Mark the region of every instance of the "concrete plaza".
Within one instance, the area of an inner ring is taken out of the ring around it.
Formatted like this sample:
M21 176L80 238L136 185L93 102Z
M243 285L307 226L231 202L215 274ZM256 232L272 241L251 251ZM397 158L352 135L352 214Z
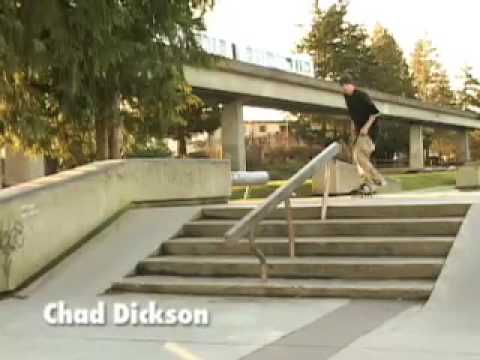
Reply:
M480 324L478 320L480 313L476 305L480 293L475 271L479 247L460 235L430 301L426 304L413 302L328 299L231 298L120 294L103 294L112 282L130 272L137 261L153 251L176 232L180 226L197 212L199 207L177 207L173 208L143 208L130 210L50 271L12 298L0 300L0 346L2 359L129 359L133 357L144 359L228 360L232 359L291 359L297 357L304 359L420 359L480 359ZM154 299L161 307L190 308L207 308L211 315L211 324L207 327L118 327L111 325L92 327L53 327L45 324L41 314L46 303L64 299L69 305L82 307L93 306L99 299L109 303L135 301L141 303ZM479 201L480 193L441 192L403 195L354 200L367 202L406 201L422 198L439 201ZM465 223L463 231L478 231L477 222ZM339 198L333 201L340 203L352 202L352 198ZM297 199L297 203L320 200ZM471 211L480 212L475 204Z

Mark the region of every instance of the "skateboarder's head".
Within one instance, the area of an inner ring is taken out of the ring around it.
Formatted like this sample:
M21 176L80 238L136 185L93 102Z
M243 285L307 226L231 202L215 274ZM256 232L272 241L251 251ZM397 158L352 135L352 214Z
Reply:
M340 80L340 84L343 88L344 93L348 95L352 95L356 88L356 85L352 75L349 73L345 73L341 76Z

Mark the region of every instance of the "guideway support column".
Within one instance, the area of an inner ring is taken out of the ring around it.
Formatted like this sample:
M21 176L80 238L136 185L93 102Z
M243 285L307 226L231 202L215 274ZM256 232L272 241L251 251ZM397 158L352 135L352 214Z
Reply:
M471 161L471 155L469 134L469 130L465 128L461 128L456 131L457 136L456 137L456 141L455 143L456 147L456 151L457 163L464 164Z
M424 159L423 133L423 126L418 124L410 124L410 144L409 165L410 169L423 169L425 164Z
M235 101L224 105L221 118L222 132L222 137L223 159L227 158L231 160L231 165L232 171L246 171L246 159L245 136L245 128L243 118L243 104L239 101Z

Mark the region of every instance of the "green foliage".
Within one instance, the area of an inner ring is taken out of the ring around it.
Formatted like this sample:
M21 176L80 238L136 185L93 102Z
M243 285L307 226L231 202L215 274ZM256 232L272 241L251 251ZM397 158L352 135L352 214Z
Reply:
M371 48L375 59L375 87L380 90L391 94L409 97L414 97L415 93L412 76L410 74L409 68L403 52L392 34L385 28L378 24L373 31Z
M480 115L480 80L472 74L472 67L467 66L462 69L463 85L462 89L457 94L457 99L458 105L462 110L473 111ZM480 159L480 131L476 130L471 132L471 149L472 159L476 160Z
M380 126L377 138L375 142L376 144L375 157L382 160L387 159L392 159L394 155L399 153L408 154L409 152L409 125L398 121L394 121L380 120Z
M335 119L329 119L328 117L317 115L313 115L297 114L298 121L292 122L291 128L295 134L301 141L311 145L321 145L326 146L335 141L346 143L349 143L351 139L350 126L348 122Z
M349 72L360 85L396 95L411 97L415 96L415 91L408 64L400 47L392 34L386 29L378 24L371 37L362 26L348 22L346 18L348 11L348 3L340 1L326 10L316 9L314 21L311 31L299 46L300 51L308 53L314 57L317 77L335 81L345 72ZM318 143L334 141L340 141L348 145L352 141L349 125L343 124L338 120L330 120L314 115L312 116L300 116L298 121L294 126L296 134L308 143ZM399 132L400 124L381 121L381 131L377 140L377 149L376 156L380 158L391 158L395 152L408 152L408 132Z
M118 126L124 122L128 133L135 138L138 130L142 141L149 136L159 136L165 133L170 123L182 121L181 106L190 93L183 76L183 65L187 63L206 63L207 59L196 40L195 33L204 29L203 18L206 9L214 4L211 0L187 0L165 1L143 0L67 0L19 1L0 0L0 70L3 74L0 86L1 119L5 129L3 140L34 151L41 151L50 156L65 159L71 158L73 163L80 163L93 159L95 148L95 125L101 123L106 127Z
M335 81L347 70L356 79L364 86L373 86L375 76L374 71L374 56L367 42L369 36L366 30L362 26L345 21L349 5L339 1L326 10L315 8L315 16L312 28L310 32L302 42L297 46L299 51L310 54L314 59L316 72L316 76L320 78Z
M425 101L433 104L450 106L456 104L455 95L451 88L449 79L445 70L441 64L437 59L438 56L437 51L432 45L431 41L423 39L417 42L412 58L411 67L414 79L414 84L417 90L417 97Z
M457 96L457 100L459 105L463 110L480 111L480 80L473 75L472 71L472 67L467 66L462 69L463 85L462 89L458 92Z
M168 133L171 138L176 139L179 143L179 155L183 156L187 155L186 142L193 134L206 132L209 134L213 134L221 125L221 109L217 106L210 107L205 104L198 98L194 96L190 96L181 110L180 113L182 120L169 128Z
M299 51L310 54L314 59L317 77L328 80L337 81L344 72L349 72L360 85L393 94L411 97L415 94L409 69L403 53L393 36L388 30L378 25L371 37L363 26L346 21L349 3L340 0L326 10L316 8L314 22L310 32L298 47Z
M136 141L128 145L126 156L128 158L164 158L169 157L172 155L170 151L166 145L161 141L159 142L157 139L153 138L148 141L144 143L140 143Z

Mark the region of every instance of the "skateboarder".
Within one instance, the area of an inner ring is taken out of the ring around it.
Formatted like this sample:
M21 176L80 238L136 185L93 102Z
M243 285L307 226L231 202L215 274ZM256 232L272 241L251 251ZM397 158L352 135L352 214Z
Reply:
M377 187L386 185L385 179L376 169L371 162L370 158L375 149L374 141L378 130L378 123L377 119L381 114L367 93L358 89L352 77L348 73L341 78L340 83L343 87L345 100L352 123L352 131L354 135L353 160L362 179L362 184L359 190L364 194L370 194L375 192Z

